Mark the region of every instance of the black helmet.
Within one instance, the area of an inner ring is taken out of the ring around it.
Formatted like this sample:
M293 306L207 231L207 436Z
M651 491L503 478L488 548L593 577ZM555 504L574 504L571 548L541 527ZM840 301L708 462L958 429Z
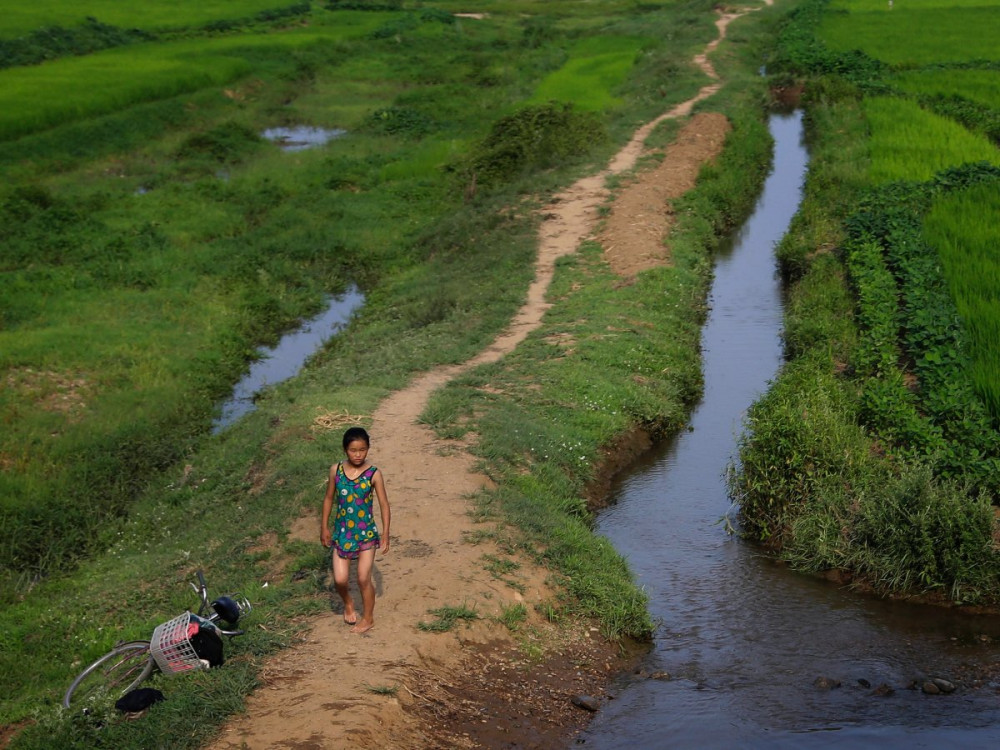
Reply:
M235 625L239 620L241 613L240 607L235 600L228 596L222 596L212 602L211 606L221 619L228 623Z

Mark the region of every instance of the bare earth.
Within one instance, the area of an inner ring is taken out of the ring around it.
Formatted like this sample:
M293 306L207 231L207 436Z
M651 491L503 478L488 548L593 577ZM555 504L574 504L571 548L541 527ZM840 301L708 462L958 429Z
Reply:
M376 560L377 598L374 629L363 635L352 634L339 612L339 598L332 596L330 614L315 618L302 640L269 660L245 713L231 721L212 744L213 748L321 750L365 746L400 748L491 747L548 747L566 745L591 715L570 703L573 695L588 694L605 701L605 687L624 664L616 650L585 624L561 635L537 615L533 605L553 599L544 571L525 562L512 576L520 582L521 593L484 570L483 554L504 555L487 544L470 544L464 537L477 528L468 515L468 495L489 482L471 470L472 459L460 446L443 442L416 421L433 391L467 369L502 358L539 325L548 306L544 298L558 257L574 252L583 240L597 236L606 249L608 262L625 278L670 258L664 241L671 223L670 201L692 187L700 166L720 151L729 126L721 114L701 114L689 119L657 168L639 173L612 200L605 178L631 170L644 149L644 139L662 119L688 116L693 105L716 91L716 84L640 129L603 172L576 182L544 209L535 277L525 303L505 333L477 357L461 365L432 370L383 402L373 416L371 461L383 470L393 513L391 550ZM491 619L516 602L528 604L530 626L540 633L545 656L529 663L508 629ZM476 610L481 619L440 634L420 630L417 623L434 621L428 610L463 604ZM295 522L290 537L319 545L319 513L323 489L317 489L316 511ZM598 207L612 203L604 227L598 228ZM738 13L718 19L720 38ZM715 74L703 53L695 61L714 78ZM370 688L396 688L394 693L378 694Z

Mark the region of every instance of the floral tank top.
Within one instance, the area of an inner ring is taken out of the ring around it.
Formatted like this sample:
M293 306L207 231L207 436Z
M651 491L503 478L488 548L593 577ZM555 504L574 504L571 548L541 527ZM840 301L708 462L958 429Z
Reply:
M361 551L379 547L380 539L373 515L373 492L372 477L378 468L371 466L353 480L349 479L344 472L343 465L339 463L335 479L335 492L337 499L337 510L334 523L333 536L334 547L341 558L356 559Z

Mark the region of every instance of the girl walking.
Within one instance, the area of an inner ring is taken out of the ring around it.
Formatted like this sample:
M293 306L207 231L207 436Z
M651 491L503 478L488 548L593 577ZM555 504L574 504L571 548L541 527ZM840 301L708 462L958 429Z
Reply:
M326 547L333 547L332 565L336 590L344 602L344 622L353 625L351 632L360 634L369 631L374 625L375 586L372 580L372 571L376 549L384 554L389 551L390 509L381 471L367 461L370 444L369 434L362 428L354 427L347 430L342 438L346 460L331 467L323 505L321 525L321 542ZM362 611L360 620L348 587L350 560L357 560L357 580L362 598ZM378 531L373 513L373 491L378 500L383 533ZM336 509L331 532L330 517L336 502Z

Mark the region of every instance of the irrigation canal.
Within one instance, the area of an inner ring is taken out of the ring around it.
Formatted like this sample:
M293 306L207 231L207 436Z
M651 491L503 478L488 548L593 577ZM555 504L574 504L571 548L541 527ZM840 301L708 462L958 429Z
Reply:
M322 347L323 343L338 332L350 320L351 316L363 301L363 294L353 285L342 294L331 297L321 312L281 338L275 347L261 347L258 351L258 357L251 365L246 375L235 385L231 397L221 405L221 413L212 426L214 433L220 432L245 414L254 409L254 400L258 393L297 374L308 359Z
M731 510L723 475L733 457L746 408L763 392L781 364L782 292L773 251L799 204L807 161L800 113L771 116L770 127L775 140L775 163L751 218L717 256L709 317L702 335L705 392L687 430L647 455L615 484L611 507L600 515L598 527L627 559L650 596L651 612L660 625L639 673L627 677L574 745L595 748L853 748L986 747L1000 740L1000 685L971 686L984 665L1000 660L1000 621L916 605L882 601L852 593L830 583L787 571L726 531L720 520ZM959 687L951 694L929 695L908 686L929 676L947 679Z
M612 489L612 505L599 517L598 528L627 558L649 595L652 613L660 625L640 673L626 678L577 743L593 748L790 748L877 747L882 750L925 747L978 748L1000 741L1000 684L971 687L985 666L1000 661L1000 623L996 618L974 617L907 603L879 601L785 569L727 532L722 520L731 510L724 480L747 407L762 393L781 365L782 293L773 252L799 204L808 157L803 138L801 113L772 115L769 125L775 141L775 161L756 207L746 224L717 252L710 313L702 335L705 391L686 431L656 448L625 473ZM363 299L353 287L272 349L265 349L224 406L214 428L218 432L253 408L253 394L296 373L308 357L348 320ZM930 696L908 686L932 676L956 683L956 692Z

